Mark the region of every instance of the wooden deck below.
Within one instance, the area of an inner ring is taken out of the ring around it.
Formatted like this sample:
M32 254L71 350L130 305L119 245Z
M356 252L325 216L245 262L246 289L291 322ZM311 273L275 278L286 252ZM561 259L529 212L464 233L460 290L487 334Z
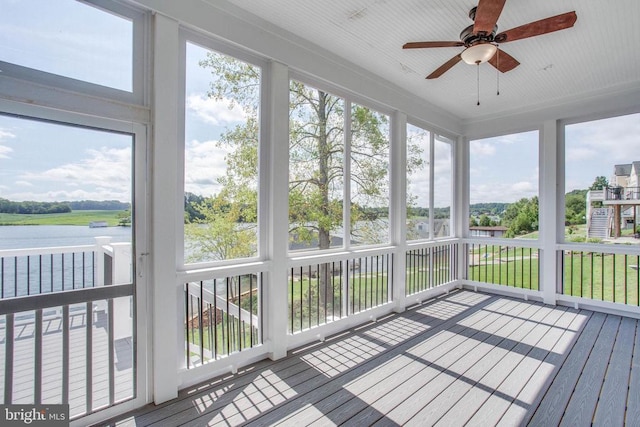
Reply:
M261 362L231 375L182 391L178 399L158 406L150 405L111 421L107 425L128 426L280 425L417 426L435 425L450 426L530 425L541 426L568 425L640 425L640 340L637 320L583 310L549 306L487 294L459 291L328 339L292 352L283 360Z

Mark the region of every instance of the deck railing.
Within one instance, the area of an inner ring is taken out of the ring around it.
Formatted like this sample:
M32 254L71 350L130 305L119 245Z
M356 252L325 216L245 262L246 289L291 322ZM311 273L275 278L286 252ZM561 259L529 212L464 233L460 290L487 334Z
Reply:
M640 200L640 187L605 187L605 200Z
M3 365L0 389L4 404L69 404L71 420L86 415L135 397L136 384L133 366L135 338L132 316L128 318L130 333L126 336L119 336L116 318L120 321L126 320L118 314L118 306L130 306L133 299L133 286L128 284L103 287L62 291L0 300L0 334L3 344L0 349ZM104 304L105 310L96 311L96 304Z
M391 301L392 291L393 255L389 249L356 254L351 253L318 257L313 257L313 261L302 259L291 261L288 277L288 288L289 299L288 316L289 333L294 334L312 328L380 306Z
M75 419L135 397L136 386L133 366L135 342L131 250L130 243L110 243L111 237L96 237L96 244L62 247L1 250L0 255L0 361L3 365L0 389L4 404L70 404L70 418Z
M414 246L406 252L406 270L405 277L406 283L405 290L406 296L412 295L427 290L449 283L458 279L457 269L458 257L458 242L452 243L448 242L442 243L432 243Z
M517 239L500 241L495 243L485 240L479 241L469 241L465 243L467 259L467 280L530 290L539 290L539 250L536 246L537 242Z
M262 329L261 314L263 273L259 271L247 273L188 282L184 284L184 317L186 352L186 368L190 369L201 365L262 344Z
M634 246L632 251L630 246L613 247L600 245L579 245L563 245L562 249L558 251L560 274L563 283L559 291L564 295L633 306L639 306L640 284L640 254Z

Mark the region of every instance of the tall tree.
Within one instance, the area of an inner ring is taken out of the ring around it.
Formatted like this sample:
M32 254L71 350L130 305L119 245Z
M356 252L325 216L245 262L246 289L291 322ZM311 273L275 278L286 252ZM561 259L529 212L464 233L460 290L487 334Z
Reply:
M589 188L589 190L601 190L608 186L609 184L607 178L603 176L597 176L594 181L594 182Z

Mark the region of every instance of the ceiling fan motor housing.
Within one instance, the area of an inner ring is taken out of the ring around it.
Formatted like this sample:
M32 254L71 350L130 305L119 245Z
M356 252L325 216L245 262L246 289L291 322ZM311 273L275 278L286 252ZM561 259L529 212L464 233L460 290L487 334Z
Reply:
M464 44L467 47L480 43L490 43L494 41L494 38L497 32L498 26L496 25L491 33L487 35L481 34L473 34L474 25L471 25L466 28L460 33L460 39Z

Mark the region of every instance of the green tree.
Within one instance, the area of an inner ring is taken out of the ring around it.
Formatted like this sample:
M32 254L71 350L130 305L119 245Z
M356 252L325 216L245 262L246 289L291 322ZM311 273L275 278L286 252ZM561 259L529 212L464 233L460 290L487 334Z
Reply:
M589 188L589 190L601 190L609 186L609 184L607 178L603 176L597 176L594 181L594 182Z
M521 199L515 203L509 205L506 210L502 219L502 225L507 227L506 237L514 237L534 231L538 229L538 215L539 211L538 206L538 198L537 196L530 199L524 198Z
M586 194L587 190L573 190L565 195L565 221L566 225L584 224L586 221L585 217L586 215Z
M482 214L480 217L479 221L479 225L482 226L491 226L491 221L487 214Z
M257 239L256 235L257 213L258 144L259 132L258 126L260 83L260 69L250 64L211 51L199 65L210 70L212 78L208 93L209 97L218 101L227 101L229 109L239 106L243 111L245 120L221 134L216 144L227 151L225 174L218 179L221 189L219 194L203 197L185 194L185 234L189 243L190 261L249 257L255 255L257 250Z
M120 226L130 226L132 222L132 219L131 212L128 208L127 210L121 212L117 214L118 224Z

